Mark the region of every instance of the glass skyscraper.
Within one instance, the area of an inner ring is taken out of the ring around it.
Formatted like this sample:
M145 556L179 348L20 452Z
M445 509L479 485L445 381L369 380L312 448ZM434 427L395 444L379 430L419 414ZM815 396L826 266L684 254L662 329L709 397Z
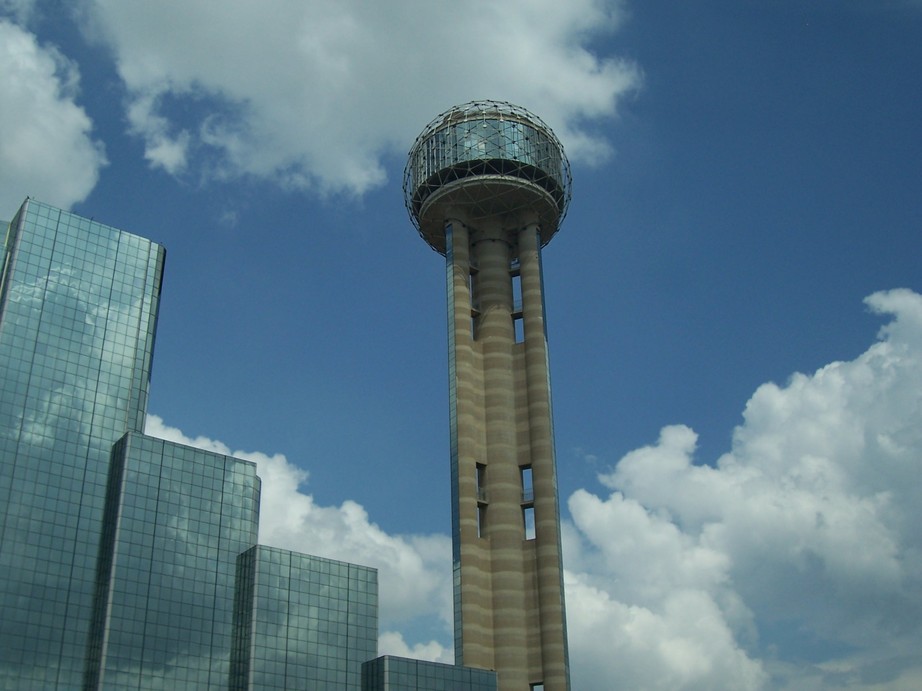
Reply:
M257 534L259 487L255 464L131 432L117 442L113 450L100 547L94 617L87 656L87 688L142 689L183 688L226 689L233 630L236 557L255 543Z
M419 662L421 687L413 679L414 662L385 657L372 661L363 687L362 665L377 654L377 571L369 568L257 545L260 482L253 463L143 435L165 250L153 242L28 199L7 228L0 263L0 689L130 689L141 690L260 689L374 690L429 688L427 679L453 680L456 691L493 691L494 673Z
M75 689L82 685L92 614L105 500L113 444L128 431L142 432L164 256L163 248L147 240L28 200L9 226L5 237L0 282L0 554L0 683L6 689L52 688Z

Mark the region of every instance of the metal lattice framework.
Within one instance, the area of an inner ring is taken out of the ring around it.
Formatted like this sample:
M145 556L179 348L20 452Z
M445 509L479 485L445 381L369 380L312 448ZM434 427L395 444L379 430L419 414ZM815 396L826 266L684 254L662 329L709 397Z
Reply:
M527 212L534 214L541 229L541 242L546 245L557 231L567 211L571 195L572 176L569 163L559 140L545 123L525 109L506 102L486 100L472 102L452 108L433 119L413 143L404 175L404 194L406 206L411 218L424 240L438 252L445 254L444 221L453 209L458 209L472 222L485 217L510 217Z

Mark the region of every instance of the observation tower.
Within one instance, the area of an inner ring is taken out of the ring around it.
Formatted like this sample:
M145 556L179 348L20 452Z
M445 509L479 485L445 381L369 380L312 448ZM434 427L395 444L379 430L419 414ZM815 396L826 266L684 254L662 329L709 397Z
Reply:
M412 220L425 242L445 257L448 300L455 651L456 664L497 670L500 691L567 691L569 679L558 504L540 251L556 233L567 211L571 190L571 170L559 140L537 116L506 102L476 101L452 108L434 119L421 133L410 150L404 177L405 202Z

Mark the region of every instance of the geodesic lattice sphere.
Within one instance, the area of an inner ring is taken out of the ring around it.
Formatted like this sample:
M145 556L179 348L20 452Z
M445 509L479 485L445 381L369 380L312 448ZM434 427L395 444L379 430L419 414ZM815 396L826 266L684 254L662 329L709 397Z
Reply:
M445 254L444 222L453 209L460 210L471 223L486 217L509 217L527 212L534 214L540 226L542 246L551 240L566 214L570 199L572 179L569 163L559 141L547 125L523 108L501 101L475 101L447 110L429 123L411 147L404 175L404 198L410 217L424 239L438 252Z

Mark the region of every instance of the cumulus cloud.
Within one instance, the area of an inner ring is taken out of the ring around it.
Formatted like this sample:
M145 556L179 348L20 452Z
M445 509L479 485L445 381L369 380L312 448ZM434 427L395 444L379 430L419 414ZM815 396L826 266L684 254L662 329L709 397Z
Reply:
M158 114L159 98L157 93L149 93L133 99L127 110L127 118L132 131L142 137L146 143L144 158L154 167L159 167L176 176L186 170L190 137L189 131L171 132L171 125L168 119Z
M761 688L767 677L759 662L751 659L739 647L718 603L705 591L691 587L665 591L650 607L629 604L612 596L605 588L591 585L584 576L569 574L567 586L568 623L571 655L571 672L574 688L600 691L611 688L612 679L618 679L620 689L664 689L741 690Z
M151 436L255 462L262 482L259 539L262 544L375 567L379 573L380 616L384 627L407 622L417 617L440 616L446 623L450 617L451 546L449 537L441 535L389 535L370 520L364 508L352 501L345 501L339 506L319 506L304 489L309 473L289 462L282 454L271 455L259 452L233 451L222 442L202 436L191 438L175 427L167 426L159 416L149 415L144 431Z
M76 104L79 76L76 66L53 47L39 45L35 36L9 21L0 19L0 139L0 215L8 219L28 195L65 208L86 198L97 182L100 169L106 162L102 145L92 138L92 123L83 108ZM18 15L28 15L32 3L20 2L11 4Z
M378 655L387 655L452 664L454 663L454 651L435 641L418 644L411 646L406 643L402 634L395 631L387 631L380 635L378 643Z
M922 484L922 297L906 289L873 294L866 302L873 311L893 318L881 331L880 340L853 361L832 363L811 375L795 374L785 385L765 384L749 400L729 452L709 466L695 462L696 433L684 426L664 427L656 444L631 452L599 480L614 491L605 498L579 490L568 501L574 525L565 532L572 547L567 591L574 664L583 689L605 689L613 673L633 679L630 688L673 689L846 688L907 689L922 673L917 651L922 643L922 552L920 495Z
M638 69L623 60L595 54L589 47L592 38L616 28L622 15L619 0L509 0L502 2L431 3L412 0L372 3L355 0L267 1L227 0L218 6L207 0L163 0L157 3L126 3L119 0L83 0L86 33L110 46L129 94L128 117L131 129L145 141L147 161L170 172L182 173L193 159L198 173L214 177L259 176L293 187L359 194L385 181L384 156L402 155L428 120L452 105L473 99L494 98L513 101L538 113L560 136L573 159L589 161L606 157L609 145L585 125L614 115L620 98L638 85Z

